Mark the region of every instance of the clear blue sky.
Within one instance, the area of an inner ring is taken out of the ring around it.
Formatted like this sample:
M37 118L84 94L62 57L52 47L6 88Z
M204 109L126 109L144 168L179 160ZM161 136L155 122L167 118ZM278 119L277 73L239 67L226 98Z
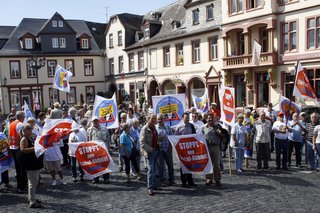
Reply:
M24 18L50 18L55 12L59 12L65 19L82 19L97 22L106 22L106 8L108 5L108 11L109 17L118 13L125 13L144 14L148 12L174 2L178 0L136 0L138 1L130 0L1 0L0 17L0 25L11 25L16 26Z

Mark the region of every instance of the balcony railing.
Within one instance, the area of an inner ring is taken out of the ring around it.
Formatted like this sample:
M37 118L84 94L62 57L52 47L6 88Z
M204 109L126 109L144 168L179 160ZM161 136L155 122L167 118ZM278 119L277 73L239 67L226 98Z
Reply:
M247 54L249 55L233 56L223 58L224 66L225 69L237 68L245 66L248 67L253 67L258 66L252 63L252 54ZM260 61L259 66L262 65L272 65L276 64L276 62L277 58L276 53L261 53L260 57Z

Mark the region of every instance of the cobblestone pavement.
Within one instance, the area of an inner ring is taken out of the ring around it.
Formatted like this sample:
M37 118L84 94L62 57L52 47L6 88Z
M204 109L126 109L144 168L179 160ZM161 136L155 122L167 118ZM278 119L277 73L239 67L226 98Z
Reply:
M38 189L37 195L44 203L45 208L33 210L28 208L26 194L18 194L13 190L6 193L0 193L0 212L291 212L320 212L320 173L316 172L311 172L306 169L306 164L303 169L293 168L285 171L272 169L263 171L257 171L253 169L249 169L242 173L229 176L227 169L228 164L225 158L225 174L222 175L222 187L217 187L214 185L208 187L204 185L205 181L203 177L197 175L195 181L199 186L192 188L183 188L180 186L178 167L176 164L176 181L179 185L170 187L162 187L162 191L156 191L156 195L152 197L148 196L145 182L138 182L134 180L129 184L125 183L125 175L120 173L111 174L110 180L110 184L91 185L91 181L73 183L70 170L64 170L65 176L68 182L67 186L59 185L52 187L49 173L42 173L42 183ZM271 161L271 168L275 167L275 162ZM251 160L251 165L255 167L255 162ZM14 171L10 171L10 176L14 175Z

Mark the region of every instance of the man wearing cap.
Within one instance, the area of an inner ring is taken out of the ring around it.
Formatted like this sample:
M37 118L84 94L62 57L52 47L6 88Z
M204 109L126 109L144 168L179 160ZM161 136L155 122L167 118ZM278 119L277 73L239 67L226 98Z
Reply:
M54 108L51 112L50 115L50 119L61 119L62 117L62 113L63 115L61 108L60 110L61 105L57 102L54 104Z
M284 121L284 114L281 112L279 112L278 115L278 119L273 125L272 130L275 134L275 139L276 159L276 163L277 169L280 169L281 163L281 153L283 154L282 163L282 169L287 169L288 151L289 146L288 139L288 135L291 130L286 124Z
M99 122L99 117L95 116L92 119L93 124L92 125L88 130L87 132L88 134L88 141L103 141L108 149L110 148L110 136L107 128L100 125ZM104 183L107 184L109 183L109 174L103 174ZM99 183L99 177L95 177L92 183L95 184Z
M211 106L209 110L210 112L211 113L217 116L218 119L220 119L221 115L221 113L217 106L217 103L213 102L212 104L211 102Z
M270 148L269 143L270 145L271 137L270 139L272 129L272 125L270 121L266 119L266 115L264 111L260 112L259 120L256 121L253 126L252 131L252 135L253 141L256 145L257 155L257 169L262 169L262 160L264 165L264 169L268 169L269 167L268 163L269 157Z

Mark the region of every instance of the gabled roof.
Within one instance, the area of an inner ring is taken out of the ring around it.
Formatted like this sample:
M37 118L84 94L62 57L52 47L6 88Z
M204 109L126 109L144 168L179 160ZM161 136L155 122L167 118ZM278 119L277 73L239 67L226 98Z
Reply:
M5 56L27 55L28 56L34 54L41 54L41 50L26 50L22 49L19 42L19 38L28 33L34 35L38 35L39 33L48 22L48 19L24 18L16 28L12 32L8 39L8 40L0 51L0 55ZM73 55L82 54L90 54L99 55L103 53L102 49L105 49L105 44L101 46L101 43L105 43L105 39L95 34L101 34L101 29L103 29L106 24L87 22L83 20L64 20L75 32L78 38L81 34L86 34L95 39L91 40L91 50L78 50L77 53L72 53ZM94 25L95 27L96 25L99 32L97 33L92 33L92 29L88 28Z
M97 43L101 50L106 48L106 37L104 33L107 27L107 24L99 23L92 22L86 21L86 23L93 37Z
M111 24L110 24L114 18L118 18L121 23L126 30L133 31L141 31L142 22L143 20L143 16L132 14L127 13L123 13L121 14L117 14L110 17L109 23L107 26L106 31L105 29L105 33L106 35L108 31Z

